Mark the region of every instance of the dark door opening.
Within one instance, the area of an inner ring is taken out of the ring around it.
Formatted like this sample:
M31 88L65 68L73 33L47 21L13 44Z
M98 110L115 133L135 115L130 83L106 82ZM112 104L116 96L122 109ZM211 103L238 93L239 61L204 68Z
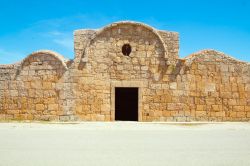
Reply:
M119 88L115 88L115 120L122 121L138 121L138 88L133 88L117 87Z

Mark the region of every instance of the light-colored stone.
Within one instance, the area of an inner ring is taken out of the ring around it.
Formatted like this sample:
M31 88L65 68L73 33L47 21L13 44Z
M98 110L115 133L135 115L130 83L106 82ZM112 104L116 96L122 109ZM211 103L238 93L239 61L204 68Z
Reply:
M36 104L36 110L39 111L43 111L45 108L43 104Z
M32 53L19 63L8 65L0 65L0 120L51 120L72 121L76 120L89 121L115 121L116 110L115 103L116 99L115 92L116 87L138 88L138 121L246 121L250 121L249 95L250 89L250 63L238 61L223 53L213 50L205 50L195 53L184 58L179 58L179 36L177 32L161 31L140 23L126 21L112 24L97 30L76 30L74 34L74 42L75 58L70 61L57 53L45 50ZM125 43L131 45L124 51L132 50L125 53L122 48Z

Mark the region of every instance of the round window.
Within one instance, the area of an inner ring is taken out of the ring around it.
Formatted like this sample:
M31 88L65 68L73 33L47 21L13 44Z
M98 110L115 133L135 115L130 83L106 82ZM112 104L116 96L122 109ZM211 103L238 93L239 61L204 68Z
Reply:
M122 51L123 55L128 56L130 55L131 51L131 46L128 44L124 44L122 47Z

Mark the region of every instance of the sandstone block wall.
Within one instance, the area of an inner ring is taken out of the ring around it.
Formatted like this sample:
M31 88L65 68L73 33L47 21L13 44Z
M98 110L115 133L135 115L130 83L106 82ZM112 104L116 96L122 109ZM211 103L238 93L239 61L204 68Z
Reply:
M0 65L0 120L59 120L66 121L70 120L93 121L114 121L115 113L115 87L139 87L138 109L139 121L250 121L250 64L236 60L222 53L212 50L205 50L191 55L183 59L178 58L179 44L179 38L177 32L160 31L144 24L132 22L117 22L98 30L75 30L74 37L75 60L67 60L57 53L50 51L39 51L30 55L21 62L11 65ZM129 56L123 55L121 47L125 44L129 44L132 50Z

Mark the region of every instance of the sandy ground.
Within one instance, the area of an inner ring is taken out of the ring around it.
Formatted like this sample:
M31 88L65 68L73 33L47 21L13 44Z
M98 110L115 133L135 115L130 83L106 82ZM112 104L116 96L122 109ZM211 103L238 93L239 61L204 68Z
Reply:
M250 166L250 123L225 123L205 124L191 123L193 124L179 123L153 123L119 122L104 123L92 122L90 123L68 124L24 123L0 123L0 166L82 166L86 165L90 166L95 165L101 166L105 165L110 166L130 166L134 165L153 166L170 166L174 165L179 166L185 165L192 166Z

